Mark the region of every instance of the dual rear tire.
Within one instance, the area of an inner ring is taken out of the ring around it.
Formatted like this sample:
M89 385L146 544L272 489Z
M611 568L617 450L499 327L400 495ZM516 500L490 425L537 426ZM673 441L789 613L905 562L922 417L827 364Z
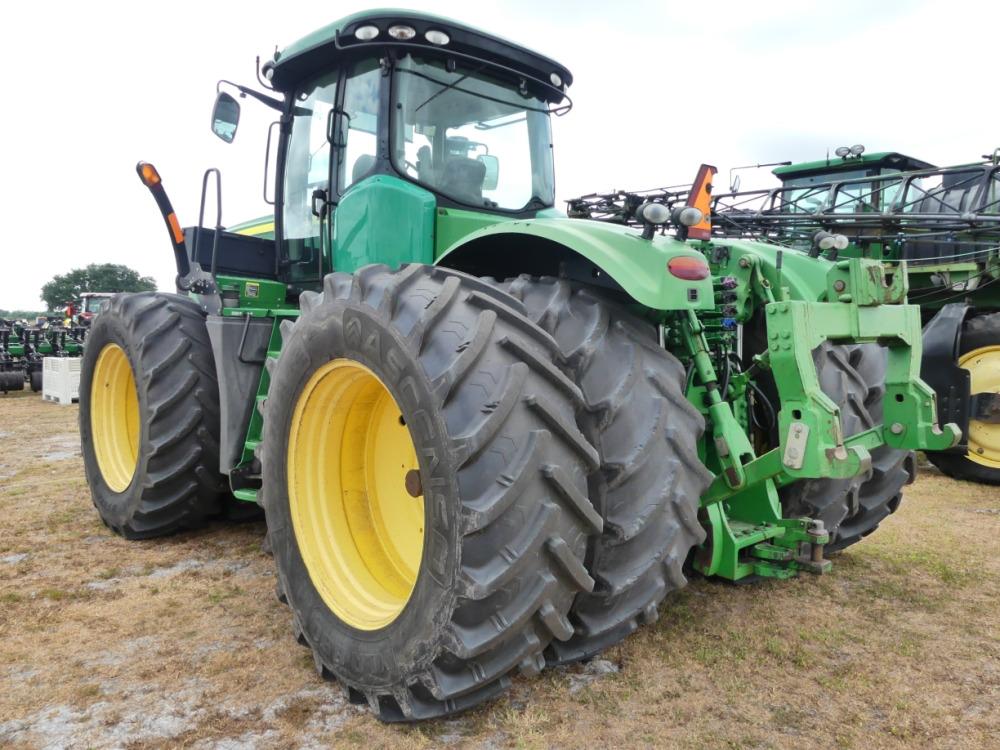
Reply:
M682 568L691 548L705 538L697 517L698 498L710 479L695 450L705 423L683 396L684 374L679 362L657 345L655 329L598 295L557 280L524 278L498 286L438 267L408 266L394 272L377 266L327 277L322 295L304 294L300 319L285 326L282 355L273 365L261 455L268 526L279 575L279 597L291 607L297 638L311 649L319 674L339 680L352 700L367 703L383 721L410 720L443 716L475 705L505 689L512 672L536 673L547 664L590 658L655 617L662 598L686 583ZM394 464L381 466L377 445L394 445ZM369 451L340 442L337 433L350 434ZM319 425L330 426L326 440L318 441ZM404 522L391 535L389 518ZM336 560L326 552L336 538Z
M579 286L562 279L521 277L503 284L503 288L523 303L530 318L558 342L564 366L582 391L587 405L578 419L586 437L598 450L602 465L589 477L589 495L604 524L604 533L591 539L587 566L597 582L593 591L578 596L570 614L575 634L566 642L553 642L546 653L548 663L563 663L591 658L658 617L658 607L666 597L686 584L684 565L692 548L705 540L705 532L698 520L699 499L712 477L698 457L697 447L705 428L704 418L685 397L685 370L679 361L658 344L657 329L594 288Z

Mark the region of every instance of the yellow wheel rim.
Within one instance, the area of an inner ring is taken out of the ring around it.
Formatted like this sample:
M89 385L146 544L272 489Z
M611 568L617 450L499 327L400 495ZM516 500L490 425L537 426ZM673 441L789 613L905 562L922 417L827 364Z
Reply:
M91 388L90 416L92 440L99 468L105 482L113 492L120 493L129 487L136 469L140 438L139 403L132 368L124 351L119 345L111 343L105 346L99 354L94 370Z
M959 366L970 372L971 393L1000 393L1000 344L976 349L965 354L959 359ZM1000 424L991 424L970 419L969 428L969 448L967 456L969 460L991 468L1000 468Z
M407 473L418 470L416 450L397 404L382 381L368 368L352 360L336 359L314 372L299 397L292 416L287 460L289 503L296 541L311 580L328 607L345 623L362 631L382 628L397 618L410 598L419 572L424 542L424 496L412 497L406 486Z

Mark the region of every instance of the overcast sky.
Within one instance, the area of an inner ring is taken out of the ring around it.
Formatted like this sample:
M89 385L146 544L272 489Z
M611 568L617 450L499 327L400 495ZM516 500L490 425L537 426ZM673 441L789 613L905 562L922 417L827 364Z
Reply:
M840 145L862 143L870 150L897 150L941 165L972 160L1000 145L1000 98L996 94L996 32L1000 4L980 1L895 2L890 0L686 2L576 2L429 0L413 6L490 30L558 59L574 73L574 110L554 123L558 199L613 187L639 189L690 180L701 161L718 165L723 186L730 166L759 162L818 158ZM162 289L173 290L173 258L156 206L133 172L139 159L156 163L183 225L196 223L202 172L211 165L222 169L225 225L270 212L261 200L264 144L271 112L246 99L237 142L229 147L210 134L209 117L219 77L254 84L254 60L346 14L370 6L353 2L134 2L5 3L0 13L5 85L0 130L3 152L0 179L4 264L0 273L0 308L38 308L40 286L54 274L94 262L121 262L155 278ZM771 184L764 169L757 177L744 173L744 188Z

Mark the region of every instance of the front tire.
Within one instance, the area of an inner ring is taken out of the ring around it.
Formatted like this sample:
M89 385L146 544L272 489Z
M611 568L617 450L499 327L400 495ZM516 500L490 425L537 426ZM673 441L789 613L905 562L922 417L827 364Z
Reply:
M129 540L151 538L202 525L219 512L223 478L219 473L219 397L213 356L202 311L195 302L179 295L146 292L116 295L94 323L83 358L79 391L81 444L86 475L94 504L106 526Z
M589 535L600 532L601 522L587 502L586 474L597 462L596 452L576 428L574 415L582 400L578 388L552 364L556 344L525 317L518 301L462 273L412 264L394 272L381 265L326 277L323 294L303 293L301 318L282 325L282 353L268 364L272 379L264 409L263 498L282 600L290 606L297 639L311 649L320 675L338 678L353 701L366 702L382 721L437 718L472 707L507 688L512 670L535 674L545 664L541 653L553 638L566 639L573 634L567 615L575 595L594 586L583 561Z

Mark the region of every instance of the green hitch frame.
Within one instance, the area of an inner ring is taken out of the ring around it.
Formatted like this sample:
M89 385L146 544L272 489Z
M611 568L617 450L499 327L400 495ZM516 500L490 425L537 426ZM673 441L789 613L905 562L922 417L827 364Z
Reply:
M938 426L933 392L919 377L921 342L919 308L905 304L905 276L900 274L888 285L880 262L854 258L834 264L828 275L829 290L838 292L834 302L792 300L784 289L777 302L755 270L756 263L748 257L740 266L749 279L758 279L758 292L764 304L768 350L756 363L772 369L782 405L778 414L780 445L758 456L726 393L722 395L702 323L694 310L677 314L677 334L687 351L700 385L689 388L689 394L706 416L709 433L707 461L717 474L701 501L703 518L709 527L709 537L696 556L695 567L702 573L736 580L751 575L785 578L804 570L821 573L830 568L821 551L830 538L821 524L810 519L783 519L777 489L798 479L826 477L849 478L869 471L872 450L884 444L896 448L941 450L957 443L960 431L953 425ZM812 351L826 340L845 343L878 343L888 349L884 422L856 435L843 437L839 409L821 390Z

